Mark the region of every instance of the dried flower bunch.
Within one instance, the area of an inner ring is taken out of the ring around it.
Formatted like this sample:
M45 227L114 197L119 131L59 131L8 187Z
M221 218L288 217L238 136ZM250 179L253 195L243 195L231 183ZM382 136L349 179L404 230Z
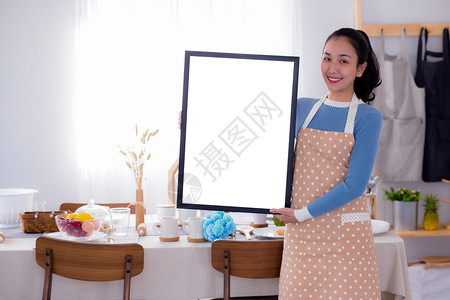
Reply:
M144 171L144 166L145 162L149 160L152 154L146 152L149 141L151 137L157 134L159 130L152 132L148 129L140 135L139 134L138 126L136 124L136 137L139 139L140 145L139 149L135 150L132 146L125 149L119 149L120 153L124 155L126 159L125 163L133 172L135 178L137 190L142 190L142 182Z

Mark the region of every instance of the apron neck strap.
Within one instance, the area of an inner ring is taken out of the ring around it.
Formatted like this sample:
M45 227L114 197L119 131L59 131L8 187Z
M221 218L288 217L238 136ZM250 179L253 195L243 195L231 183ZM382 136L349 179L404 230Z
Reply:
M423 47L422 42L423 44L422 37L424 29L424 27L422 27L420 31L418 44L417 59L417 65L419 65L422 60L425 59L423 52ZM426 46L425 47L426 49Z
M424 32L424 37L425 39L423 55L423 61L427 61L427 56L436 57L434 58L439 58L443 57L444 61L448 61L448 54L446 58L444 53L448 53L448 29L444 27L443 34L443 52L439 52L431 51L427 50L428 32L427 28L422 27L420 33L419 38L417 63L419 64L422 57L422 32Z
M382 28L380 31L380 45L378 51L378 53L377 58L378 56L379 60L385 60L385 42L384 31Z
M322 104L323 104L327 97L327 95L325 95L313 106L304 122L302 126L302 130L303 129L307 128L312 119Z
M401 38L401 51L399 57L406 61L409 61L408 56L405 28L402 29ZM385 38L383 29L381 29L380 32L380 46L379 48L377 57L381 60L385 60L386 55L385 46Z
M401 52L404 60L408 62L409 62L407 46L406 35L405 29L403 27L401 35Z
M347 119L345 128L344 132L346 133L353 134L354 124L358 107L358 103L359 99L355 96L357 95L353 95L350 105L348 114L347 115Z
M354 94L350 103L349 110L347 116L347 118L344 132L347 133L353 134L354 123L358 106L358 102L359 100L356 96L355 94ZM304 122L302 126L302 130L303 129L307 128L313 118L322 104L324 103L327 98L328 95L325 95L313 106Z
M450 52L449 31L447 27L443 29L443 55L444 61L447 61L450 65Z

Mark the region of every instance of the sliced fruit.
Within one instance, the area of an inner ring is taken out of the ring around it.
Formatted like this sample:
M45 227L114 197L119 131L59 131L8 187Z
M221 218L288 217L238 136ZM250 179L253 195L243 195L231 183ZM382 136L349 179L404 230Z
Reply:
M76 213L72 213L68 215L67 218L68 219L73 219L78 215Z
M93 220L94 218L91 214L87 213L79 213L75 218L75 220L82 221L89 220Z
M276 229L276 234L279 235L284 235L285 231L286 230L279 229L277 231Z

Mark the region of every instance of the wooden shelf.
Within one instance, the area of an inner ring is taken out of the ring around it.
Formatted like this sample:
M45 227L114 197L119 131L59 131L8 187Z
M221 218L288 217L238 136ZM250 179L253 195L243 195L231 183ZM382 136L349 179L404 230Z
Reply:
M393 230L398 236L403 237L423 237L444 236L450 236L450 222L446 222L448 223L440 224L440 225L439 229L434 231L427 231L423 229L423 225L418 225L418 229L417 230L409 231L403 231ZM442 179L442 182L449 183L450 183L450 180L446 179ZM449 200L441 199L441 201L445 202L450 203L450 201Z
M443 33L443 28L450 28L450 23L431 23L409 24L364 24L362 20L361 5L361 0L355 0L355 18L356 28L364 31L369 36L380 36L382 28L384 36L400 36L403 29L405 30L406 35L411 36L418 36L422 27L427 28L429 36L434 35L441 36Z
M449 227L445 227L443 226L445 225L441 224L439 229L434 231L428 231L423 229L423 225L418 225L419 229L410 231L403 231L393 230L398 236L403 237L423 237L444 236L450 236L450 229L446 229Z

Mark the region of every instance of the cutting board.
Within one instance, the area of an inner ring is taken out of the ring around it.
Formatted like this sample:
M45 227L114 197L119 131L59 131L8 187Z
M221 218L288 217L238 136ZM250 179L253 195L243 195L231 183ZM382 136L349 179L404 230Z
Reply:
M450 257L446 256L428 256L430 257L425 257L423 258L419 261L412 262L408 262L408 266L415 265L413 264L423 263L425 264L423 268L425 269L436 268L443 268L450 267Z

